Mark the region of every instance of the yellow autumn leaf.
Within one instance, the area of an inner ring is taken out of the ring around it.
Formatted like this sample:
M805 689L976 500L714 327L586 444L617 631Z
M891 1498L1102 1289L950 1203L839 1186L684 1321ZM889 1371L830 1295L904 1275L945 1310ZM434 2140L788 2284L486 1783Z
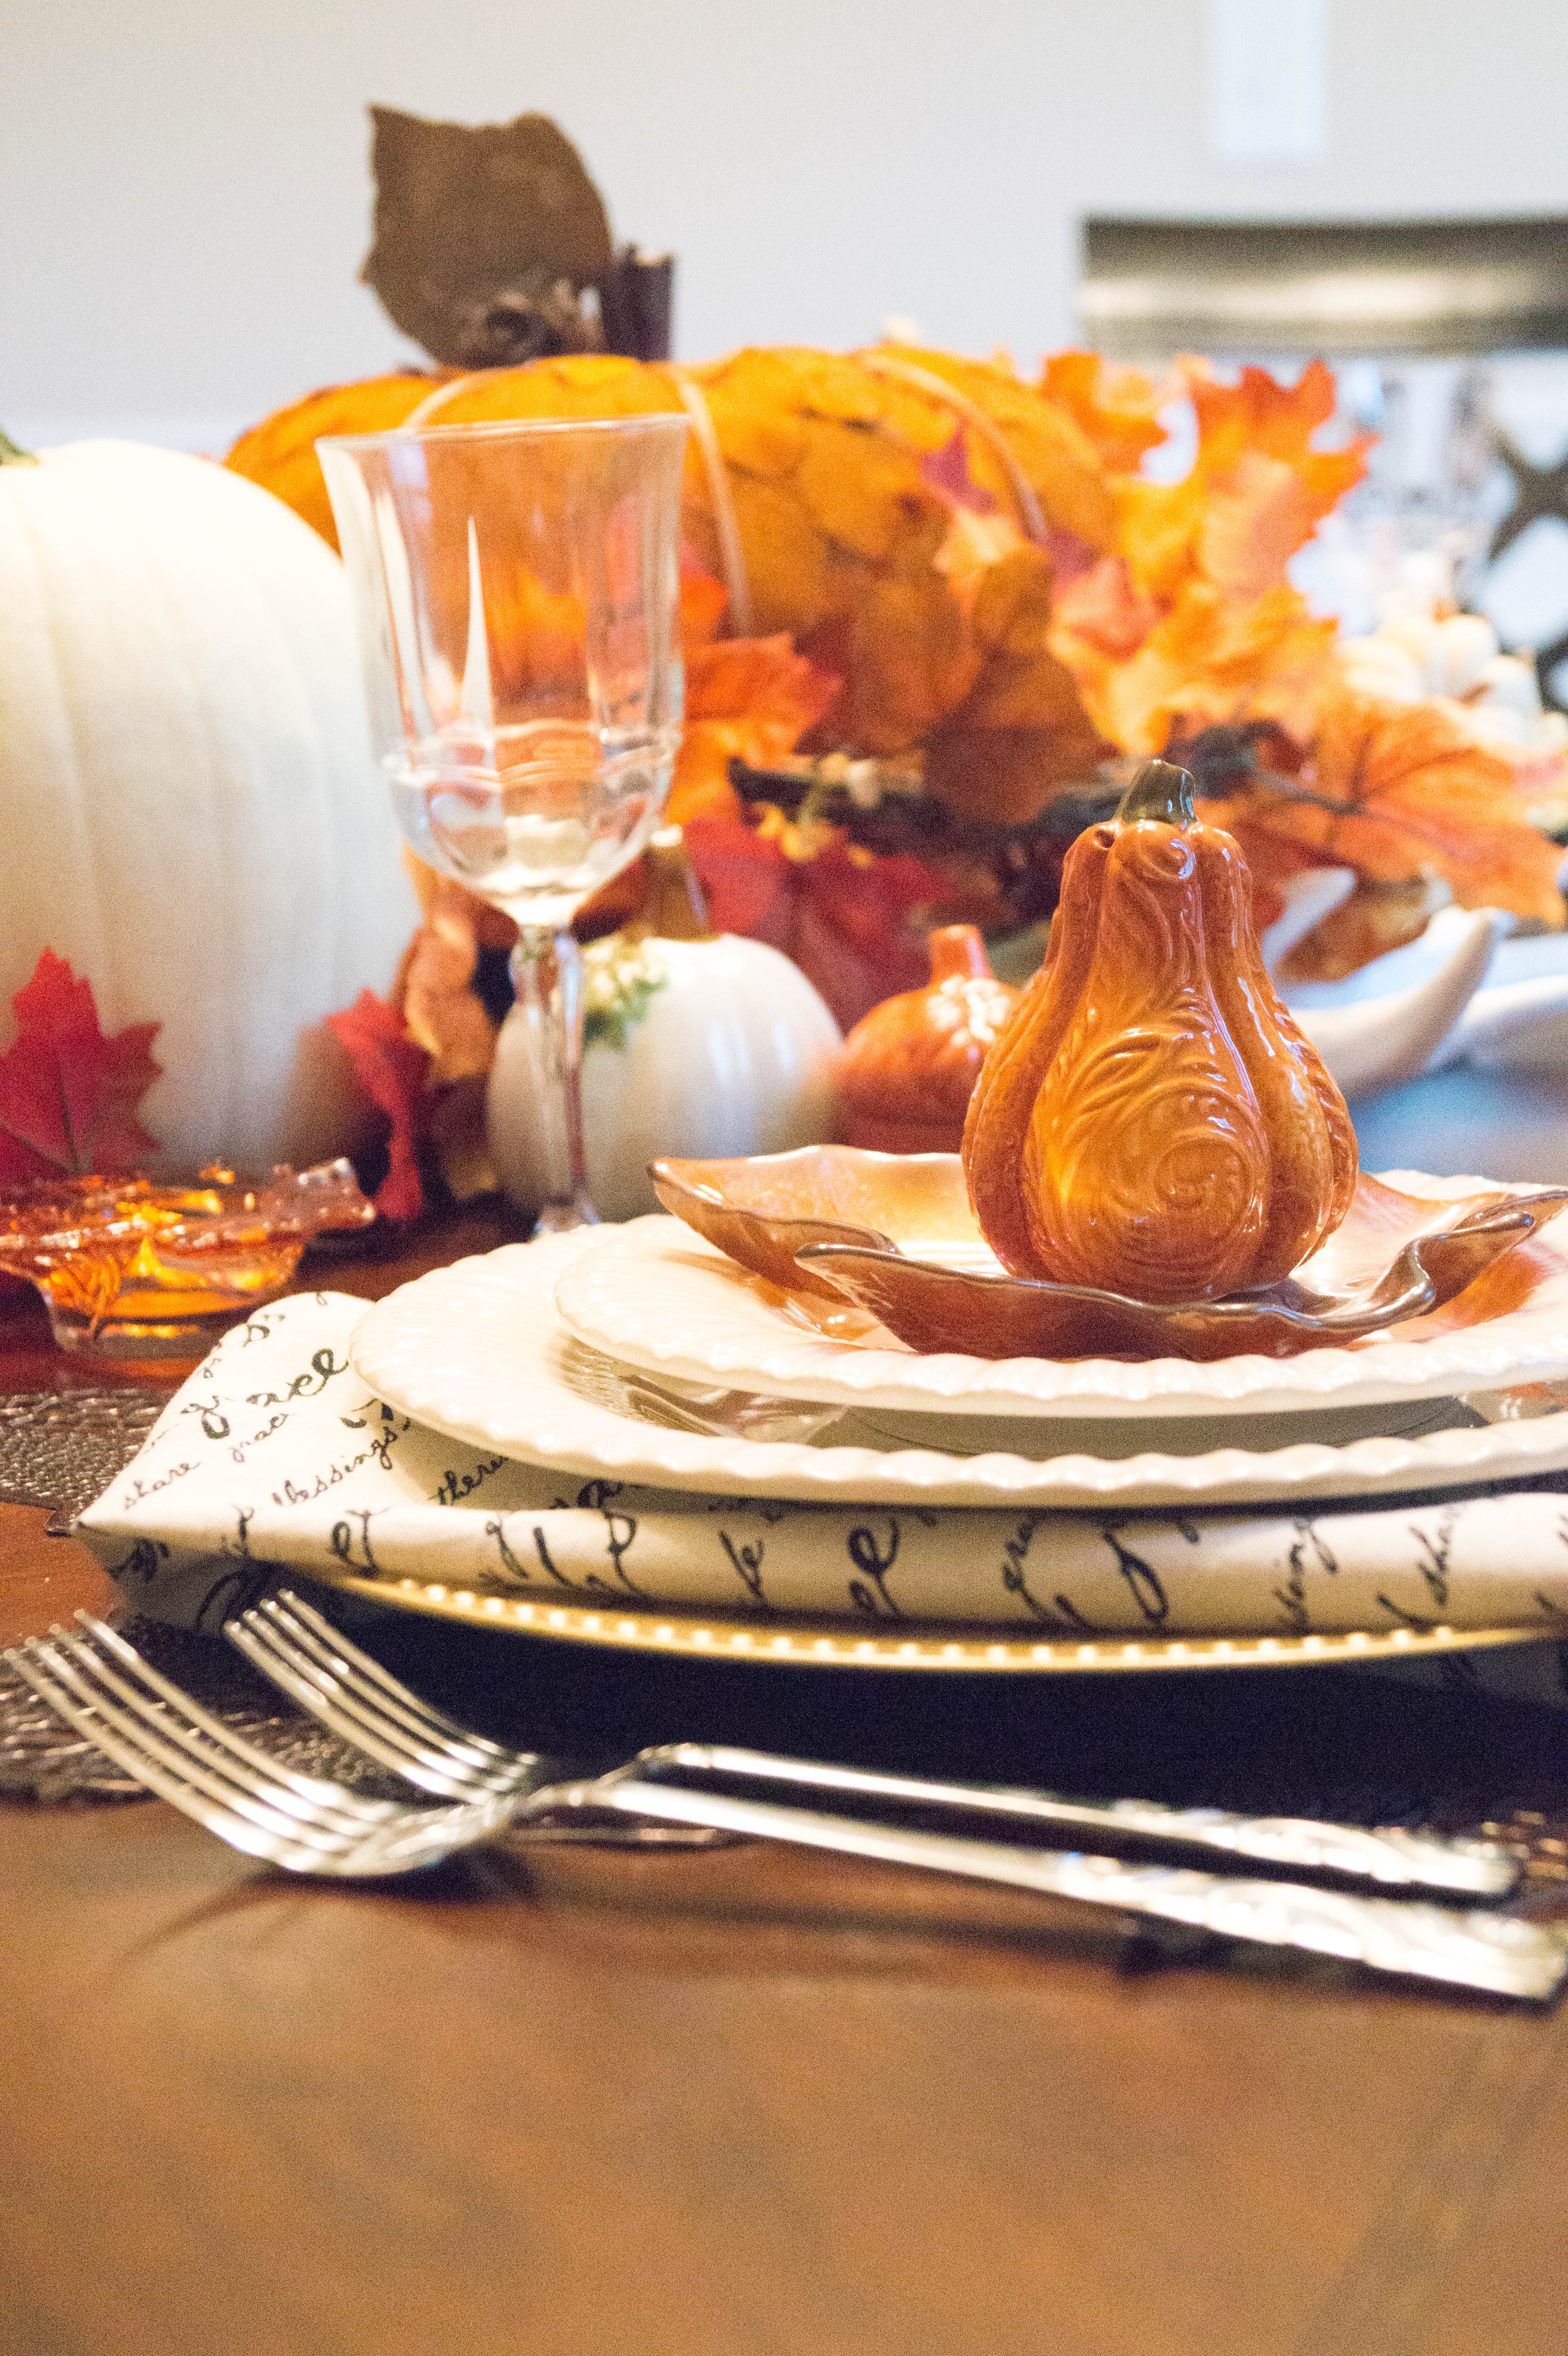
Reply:
M1272 589L1244 605L1231 603L1219 589L1192 579L1129 659L1077 673L1090 711L1103 731L1125 751L1150 754L1163 751L1174 721L1180 720L1186 732L1256 718L1275 718L1299 735L1310 732L1314 704L1337 633L1334 621L1315 622L1299 594L1288 586Z

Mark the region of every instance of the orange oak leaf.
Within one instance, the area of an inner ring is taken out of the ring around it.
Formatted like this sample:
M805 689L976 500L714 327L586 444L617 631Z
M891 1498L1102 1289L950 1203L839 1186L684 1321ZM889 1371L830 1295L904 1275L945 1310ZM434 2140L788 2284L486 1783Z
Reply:
M962 607L936 562L949 532L952 511L932 497L924 512L904 531L852 611L811 635L805 647L821 667L843 677L844 688L828 723L838 746L861 754L886 756L915 745L959 703L973 683L980 662Z
M480 947L477 919L485 905L454 879L433 874L423 921L406 951L393 993L394 1008L400 1011L408 1035L431 1057L427 1084L441 1086L484 1076L492 1060L497 1029L472 985Z
M1294 780L1259 773L1231 796L1206 808L1217 823L1260 830L1307 847L1321 861L1351 866L1371 884L1405 885L1435 874L1463 905L1499 907L1556 930L1564 926L1564 904L1555 880L1563 852L1530 822L1509 763L1476 744L1461 723L1436 701L1410 706L1387 703L1340 688L1324 699L1312 754Z
M1211 584L1190 577L1177 600L1125 660L1112 659L1085 634L1061 631L1053 641L1074 672L1090 713L1103 733L1126 751L1154 754L1163 750L1174 722L1180 721L1189 732L1264 717L1279 720L1297 734L1308 734L1338 628L1335 621L1314 621L1299 594L1287 585L1278 585L1248 603L1235 603Z
M1063 787L1090 777L1107 748L1083 704L1073 675L1051 649L1053 567L1044 551L1022 545L986 569L974 597L969 629L981 662L965 701L933 731L927 740L925 776L929 791L960 811L1016 823L1029 820Z
M373 1200L379 1215L398 1222L414 1219L424 1207L424 1194L414 1149L426 1112L425 1083L430 1063L428 1053L409 1036L401 1017L367 988L351 1007L326 1019L350 1059L357 1082L390 1121L388 1172Z
M1340 451L1313 452L1311 435L1333 416L1337 399L1334 375L1322 359L1314 359L1293 385L1285 385L1262 368L1243 366L1234 385L1216 382L1206 363L1189 359L1178 366L1198 412L1200 451L1208 451L1211 472L1223 449L1244 445L1302 468L1317 493L1325 496L1325 509L1361 477L1363 455L1376 437L1364 433Z
M1057 586L1052 613L1052 642L1055 652L1080 676L1099 677L1109 665L1131 659L1161 618L1161 607L1135 591L1125 557L1112 556Z
M1199 438L1195 463L1186 478L1170 485L1127 478L1113 485L1119 512L1121 546L1138 593L1173 602L1187 579L1200 576L1236 601L1248 601L1284 583L1288 561L1311 535L1317 523L1360 478L1373 437L1364 434L1337 451L1313 451L1310 437L1334 412L1333 375L1320 360L1311 362L1294 386L1284 386L1261 368L1243 368L1236 385L1218 384L1200 362L1187 359L1179 368L1198 414Z
M721 640L687 653L685 732L675 771L667 813L671 822L684 826L698 818L740 819L739 806L727 773L732 756L762 768L794 750L805 733L826 715L838 695L840 682L795 652L789 637L782 633L770 638Z
M1072 415L1107 466L1118 472L1135 472L1145 454L1166 439L1166 431L1156 413L1170 396L1171 387L1158 385L1135 369L1110 367L1098 353L1070 348L1049 357L1043 365L1040 390Z
M1313 451L1310 436L1333 415L1336 395L1334 376L1321 360L1313 360L1292 387L1283 386L1264 369L1244 367L1235 386L1217 384L1194 362L1184 372L1199 421L1199 471L1209 487L1198 541L1198 558L1204 575L1241 599L1253 596L1283 581L1289 558L1309 539L1317 523L1361 477L1374 436L1364 433L1336 451Z
M992 566L1028 545L1016 518L1000 509L997 498L972 477L964 431L957 429L946 447L923 460L921 473L925 485L950 508L947 529L932 562L944 578L965 619L972 620L977 594Z
M157 1142L134 1118L138 1101L162 1070L149 1052L159 1023L134 1024L106 1039L101 1031L91 982L74 978L70 965L45 948L29 980L11 1000L17 1025L16 1041L0 1062L0 1179L27 1179L63 1170L78 1174L127 1170L157 1151Z

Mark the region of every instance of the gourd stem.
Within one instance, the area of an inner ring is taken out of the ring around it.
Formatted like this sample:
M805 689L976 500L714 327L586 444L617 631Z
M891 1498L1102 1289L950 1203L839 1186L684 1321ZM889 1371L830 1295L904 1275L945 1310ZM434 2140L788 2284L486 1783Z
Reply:
M38 464L35 454L16 444L0 427L0 466L7 464Z
M937 928L927 937L933 984L937 986L950 980L976 979L994 980L981 933L975 926L961 924Z
M1196 783L1188 770L1157 758L1142 765L1126 788L1116 813L1118 825L1149 821L1179 828L1190 826L1194 820L1193 796Z
M532 1036L533 1066L543 1084L534 1111L542 1149L540 1160L548 1173L545 1194L533 1231L535 1237L597 1223L599 1217L587 1193L581 1091L583 1005L581 955L570 926L556 932L539 926L523 926L510 961L514 986Z

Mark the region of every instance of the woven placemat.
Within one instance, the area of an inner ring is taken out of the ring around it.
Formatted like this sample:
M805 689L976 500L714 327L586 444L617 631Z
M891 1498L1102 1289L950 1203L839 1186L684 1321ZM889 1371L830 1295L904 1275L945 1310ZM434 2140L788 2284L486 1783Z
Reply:
M167 1388L85 1386L61 1390L0 1393L0 1502L48 1508L57 1534L65 1535L74 1515L98 1496L137 1450L171 1395ZM408 1787L327 1732L281 1696L222 1640L182 1631L122 1608L108 1616L145 1657L235 1730L298 1772L330 1777L370 1796L406 1796ZM49 1803L146 1797L144 1790L55 1714L7 1665L0 1660L0 1794Z
M58 1514L76 1514L97 1497L141 1444L171 1395L166 1389L118 1386L0 1394L0 1502L49 1507Z
M148 1662L229 1726L293 1771L341 1783L367 1797L408 1799L410 1787L306 1716L267 1683L223 1639L181 1630L121 1608L106 1616ZM46 1804L146 1798L147 1793L83 1737L64 1723L5 1662L0 1659L0 1795Z

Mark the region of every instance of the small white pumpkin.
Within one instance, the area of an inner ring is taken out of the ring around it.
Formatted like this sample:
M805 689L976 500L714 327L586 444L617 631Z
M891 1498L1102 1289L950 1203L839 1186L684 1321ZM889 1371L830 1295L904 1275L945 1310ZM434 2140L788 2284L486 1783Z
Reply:
M141 1111L169 1162L311 1163L342 1148L355 1119L343 1059L321 1023L366 987L386 991L417 913L399 857L397 829L369 748L347 591L339 559L272 494L207 461L133 444L93 442L0 461L0 1047L10 1035L8 1003L47 945L91 982L104 1032L145 1020L162 1023L154 1052L165 1070Z
M842 1034L821 996L792 960L769 946L728 935L706 940L613 936L584 951L586 1031L582 1079L585 1157L590 1196L603 1217L624 1218L660 1207L646 1176L646 1162L661 1154L697 1158L774 1153L832 1137L834 1076ZM502 1028L490 1076L487 1108L490 1153L508 1195L524 1210L536 1210L545 1190L534 1113L542 1087L525 1017L515 1010Z

